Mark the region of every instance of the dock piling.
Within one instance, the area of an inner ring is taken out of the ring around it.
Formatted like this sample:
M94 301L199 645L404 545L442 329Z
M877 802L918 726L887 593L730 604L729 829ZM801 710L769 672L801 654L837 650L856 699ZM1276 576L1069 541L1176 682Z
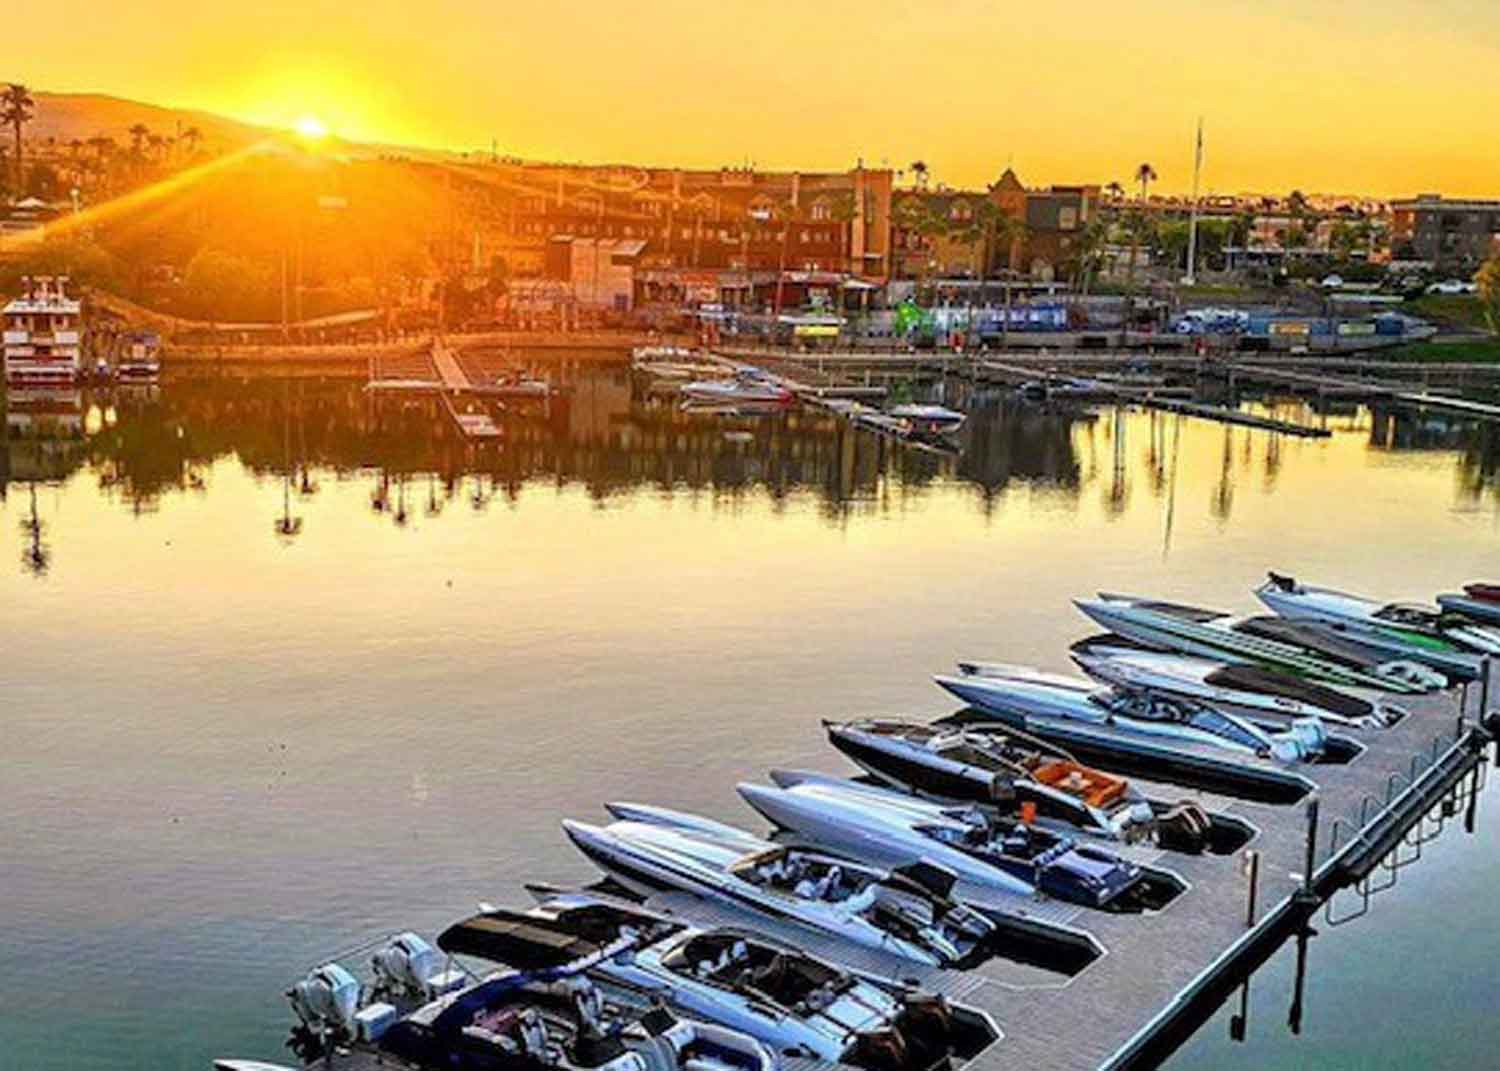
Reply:
M1305 860L1300 895L1315 901L1317 897L1314 888L1314 872L1316 868L1316 860L1319 817L1319 797L1315 794L1309 798L1306 809L1307 829L1305 851Z
M1247 899L1246 924L1247 929L1255 928L1256 920L1260 854L1257 850L1251 849L1246 852L1246 869L1248 882Z

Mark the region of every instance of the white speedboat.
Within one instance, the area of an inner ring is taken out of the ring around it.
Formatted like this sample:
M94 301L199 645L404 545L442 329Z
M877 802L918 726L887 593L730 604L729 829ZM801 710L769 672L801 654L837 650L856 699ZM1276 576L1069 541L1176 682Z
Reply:
M1457 658L1478 665L1473 657L1500 654L1500 626L1480 624L1465 616L1422 604L1387 603L1330 589L1300 583L1293 578L1273 573L1254 593L1277 615L1293 620L1310 620L1357 633L1362 641L1383 647L1396 655L1431 663L1443 669Z
M1093 678L1123 690L1150 691L1196 700L1245 716L1272 719L1317 718L1327 724L1356 729L1384 729L1398 722L1407 712L1369 692L1361 695L1253 665L1146 649L1106 635L1076 642L1069 651L1077 664Z
M1042 828L1004 821L977 807L939 804L853 781L808 772L774 770L770 775L774 785L742 783L736 788L748 804L798 841L848 855L878 866L903 867L927 860L953 872L970 889L1027 896L1046 896L1104 910L1135 911L1163 906L1183 888L1170 876L1141 868L1103 849L1082 844Z
M1170 849L1196 853L1208 847L1211 819L1193 802L1154 805L1124 778L1080 764L1055 747L1000 731L980 732L894 720L864 719L853 722L824 722L831 743L878 780L922 797L983 805L1011 818L1034 812L1034 821L1064 832L1080 832L1129 843L1148 841Z
M487 911L453 925L437 941L445 952L503 963L548 962L561 950L589 959L589 975L608 991L662 1001L675 1014L718 1025L737 1036L750 1036L779 1056L797 1056L883 1071L936 1066L946 1058L969 1059L1001 1035L986 1015L906 985L861 976L745 930L733 928L695 929L671 918L601 894L534 888L540 903L528 911Z
M787 922L929 966L960 966L981 955L995 927L986 917L949 897L954 876L930 866L903 872L887 872L820 853L783 847L713 820L646 805L612 802L606 808L617 820L604 828L566 819L563 824L568 835L587 856L628 889L645 896L666 887L682 890L755 917Z
M1273 618L1238 618L1221 611L1122 594L1101 593L1096 600L1074 600L1083 613L1113 633L1148 647L1240 663L1254 664L1329 684L1414 694L1432 691L1448 684L1448 677L1411 658L1398 658L1325 631L1320 625L1278 621Z
M505 969L480 977L445 967L437 949L411 934L404 934L375 954L376 983L365 985L338 963L323 964L294 985L286 994L300 1022L289 1043L308 1066L333 1061L334 1054L359 1054L371 1065L413 1071L532 1071L549 1067L581 1071L777 1071L778 1058L756 1038L721 1026L606 1002L588 973L602 957L633 947L629 940L603 946L582 941L526 942L521 934L496 928L489 931L511 954L490 958ZM227 1071L260 1071L255 1066L226 1062Z

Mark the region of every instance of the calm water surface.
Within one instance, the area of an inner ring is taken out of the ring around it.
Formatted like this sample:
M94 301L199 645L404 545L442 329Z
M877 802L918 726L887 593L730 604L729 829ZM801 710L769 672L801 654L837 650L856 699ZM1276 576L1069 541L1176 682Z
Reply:
M936 716L951 709L927 678L965 655L1067 668L1066 645L1089 631L1067 600L1100 589L1139 591L1242 610L1267 566L1390 597L1419 597L1500 571L1500 445L1494 432L1392 412L1286 413L1329 425L1331 441L1291 440L1174 417L985 404L955 458L904 450L815 414L732 420L689 415L636 396L622 370L571 368L575 394L546 413L509 412L499 446L471 449L426 405L371 401L351 380L197 378L134 394L11 400L12 434L0 466L0 625L6 650L0 742L0 1068L202 1070L214 1054L278 1058L289 1017L280 992L318 958L400 927L432 932L481 900L518 902L522 880L585 881L593 872L559 835L559 817L600 818L604 800L640 799L754 825L731 786L782 763L841 769L816 725L821 716L873 713ZM1304 1037L1292 1041L1284 1026L1290 971L1284 955L1256 981L1250 1046L1232 1046L1216 1022L1174 1060L1177 1067L1485 1067L1500 1041L1491 976L1500 941L1487 900L1500 877L1494 822L1482 822L1478 846L1450 836L1365 921L1315 940ZM80 441L36 441L30 430L48 408L83 426Z

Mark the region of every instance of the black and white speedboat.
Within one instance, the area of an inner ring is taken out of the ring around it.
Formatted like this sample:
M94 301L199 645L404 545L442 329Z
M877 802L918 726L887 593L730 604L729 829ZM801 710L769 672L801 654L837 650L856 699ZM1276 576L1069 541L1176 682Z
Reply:
M776 1054L755 1038L720 1025L648 1012L644 1006L608 1005L588 973L610 954L631 947L628 941L611 946L575 941L512 943L515 956L495 960L504 969L481 977L451 967L431 944L410 933L397 936L373 957L374 984L363 984L340 963L327 963L310 972L286 993L300 1023L289 1044L308 1065L331 1059L336 1051L361 1052L379 1066L420 1071L655 1071L777 1071Z
M826 854L778 845L714 820L646 805L613 802L606 807L617 820L603 827L565 820L566 833L585 854L625 887L645 897L664 889L679 889L757 918L790 923L927 966L959 966L984 956L985 943L996 931L987 917L949 897L955 876L933 867L917 867L905 872L885 871Z
M590 891L571 892L540 887L532 889L540 903L528 911L488 910L453 925L438 938L439 947L449 954L507 964L549 962L562 952L590 963L589 976L610 994L662 1003L675 1015L720 1026L737 1037L752 1037L778 1056L849 1064L875 1071L938 1067L950 1059L969 1059L1001 1036L987 1015L908 985L860 975L749 931L736 928L697 929L634 904Z
M824 722L831 743L879 781L926 798L984 805L1012 818L1029 815L1033 821L1064 832L1080 832L1127 843L1150 842L1168 849L1196 853L1210 847L1212 819L1195 802L1153 803L1124 778L1081 764L1054 746L1001 730L981 731L895 720L864 719L853 722Z

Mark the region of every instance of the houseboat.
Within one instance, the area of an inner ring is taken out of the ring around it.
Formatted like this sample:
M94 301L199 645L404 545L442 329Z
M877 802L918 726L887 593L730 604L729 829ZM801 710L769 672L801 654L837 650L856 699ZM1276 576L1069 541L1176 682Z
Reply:
M21 294L3 308L4 369L7 385L72 385L79 375L83 331L81 300L67 295L67 277L23 276Z

